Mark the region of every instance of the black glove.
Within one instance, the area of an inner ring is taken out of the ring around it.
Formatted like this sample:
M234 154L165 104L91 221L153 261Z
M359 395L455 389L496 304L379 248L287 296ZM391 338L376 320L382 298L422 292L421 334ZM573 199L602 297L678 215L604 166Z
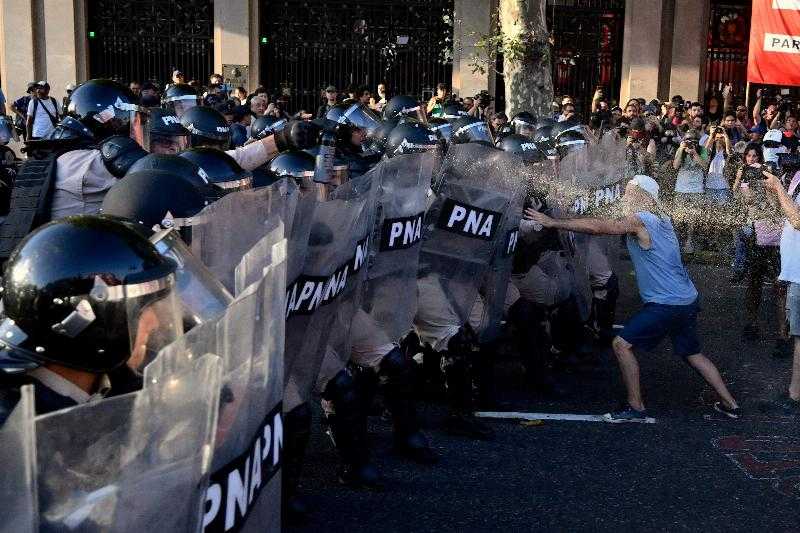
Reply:
M279 153L291 149L301 150L313 147L318 143L318 139L322 129L320 126L312 122L297 120L290 120L284 128L274 134L274 139Z

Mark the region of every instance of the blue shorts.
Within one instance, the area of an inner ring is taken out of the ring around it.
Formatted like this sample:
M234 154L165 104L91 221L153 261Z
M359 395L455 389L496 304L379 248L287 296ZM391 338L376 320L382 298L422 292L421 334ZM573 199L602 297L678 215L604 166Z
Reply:
M649 351L653 350L665 337L670 336L676 355L684 358L701 352L701 346L697 332L697 316L700 309L697 301L688 305L668 305L653 303L646 303L641 310L628 320L619 336L635 348L639 348Z

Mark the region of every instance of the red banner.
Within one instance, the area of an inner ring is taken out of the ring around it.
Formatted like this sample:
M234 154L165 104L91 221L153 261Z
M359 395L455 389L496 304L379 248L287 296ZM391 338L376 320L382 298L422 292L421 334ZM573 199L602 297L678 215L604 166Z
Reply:
M800 86L800 0L753 0L748 65L748 82L789 86Z

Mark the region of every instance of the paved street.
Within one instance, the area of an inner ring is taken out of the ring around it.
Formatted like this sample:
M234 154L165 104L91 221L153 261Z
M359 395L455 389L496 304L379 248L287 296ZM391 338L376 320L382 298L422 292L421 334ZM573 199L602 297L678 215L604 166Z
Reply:
M699 377L671 353L668 343L640 358L645 404L658 423L650 425L615 425L593 422L546 421L538 426L524 426L518 421L492 421L498 439L488 443L452 438L435 429L427 431L443 458L439 465L428 468L413 466L391 456L389 424L375 417L370 428L378 462L387 481L383 491L355 491L342 488L335 482L335 455L327 439L318 434L312 441L303 487L318 510L306 526L293 531L477 531L500 530L557 531L800 531L800 420L765 414L759 408L763 401L786 389L790 360L771 358L772 336L754 344L742 341L744 287L727 285L727 269L693 264L690 269L702 295L701 329L706 353L716 362L748 415L741 422L724 419L710 408L714 398ZM503 360L498 374L504 411L598 414L608 411L624 394L611 353L602 353L595 364L561 376L569 394L556 400L531 396L523 387L518 363L512 359ZM623 289L617 321L621 322L638 304L630 263L622 262L619 272ZM444 411L437 405L424 410L426 424L434 429ZM764 308L762 325L771 315Z

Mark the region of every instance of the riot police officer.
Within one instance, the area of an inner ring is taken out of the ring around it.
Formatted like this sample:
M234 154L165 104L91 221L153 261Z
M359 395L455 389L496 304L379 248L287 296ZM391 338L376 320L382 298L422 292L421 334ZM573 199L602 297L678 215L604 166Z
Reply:
M98 216L76 216L54 221L39 228L19 244L9 259L2 283L3 313L0 329L3 333L0 349L0 420L4 420L19 399L21 386L30 384L34 386L37 413L42 414L138 389L141 383L131 369L141 369L161 347L181 334L180 310L175 295L175 263L159 254L148 240L120 222Z

